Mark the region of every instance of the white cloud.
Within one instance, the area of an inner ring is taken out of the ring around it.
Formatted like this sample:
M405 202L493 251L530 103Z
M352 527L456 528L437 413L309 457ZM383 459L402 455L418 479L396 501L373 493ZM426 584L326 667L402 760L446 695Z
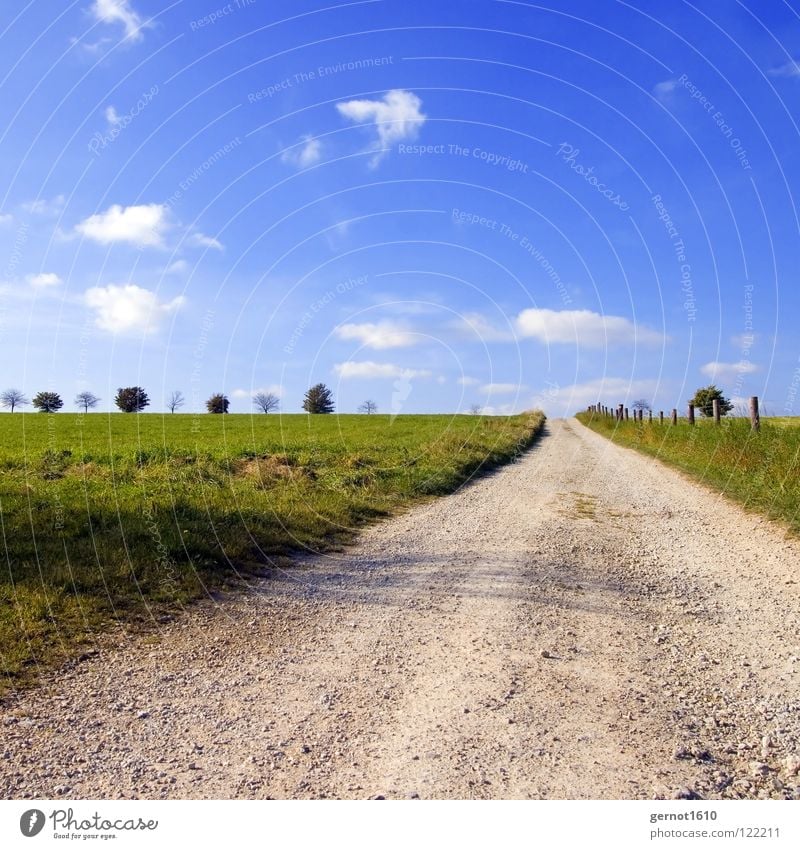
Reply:
M322 143L318 140L309 135L302 136L303 146L295 146L284 151L281 158L284 162L292 164L300 168L306 168L319 162L322 156Z
M457 384L464 386L473 386L478 384L481 382L476 378L468 376L463 376L457 379Z
M65 201L64 195L59 195L51 199L44 199L42 198L27 202L22 204L22 209L30 214L39 215L57 215L63 208Z
M102 329L113 333L138 332L149 334L157 330L163 318L174 312L185 303L185 298L179 296L170 301L160 301L156 293L132 284L121 286L112 285L92 288L85 293L85 299L88 306L95 311L96 325Z
M259 393L273 394L279 398L283 397L284 393L284 386L277 384L270 384L270 385L249 390L238 388L231 393L232 397L239 399L252 398Z
M758 339L758 334L750 332L752 333L745 333L738 335L731 336L731 342L735 347L750 349Z
M14 218L11 214L0 213L0 226L9 224L13 222Z
M527 407L543 409L550 417L565 417L586 409L589 405L598 403L613 408L620 403L629 405L635 400L642 398L652 403L659 386L657 381L650 379L636 379L612 377L607 376L563 387L552 384L536 394Z
M655 345L664 343L667 339L663 334L641 325L636 325L624 317L600 314L587 310L564 310L560 311L530 308L522 311L515 321L520 336L532 338L547 344L578 344L585 347L601 348L614 345Z
M59 285L64 281L56 274L51 272L47 273L43 272L43 273L28 275L27 280L32 287L37 288L47 288Z
M165 269L165 273L170 274L183 274L189 269L189 265L187 261L182 259L179 259L172 263Z
M512 415L520 411L518 407L510 403L507 403L499 405L487 405L479 407L479 414L486 416L507 416ZM471 413L473 412L471 408L461 411L465 413Z
M481 392L492 395L518 393L525 388L524 386L516 383L488 383L481 386Z
M360 124L373 123L376 133L376 139L370 148L379 152L371 161L372 166L377 165L387 148L393 144L402 140L415 138L427 118L420 110L422 103L419 97L411 92L399 89L394 89L387 92L381 100L360 99L339 103L335 106L342 116Z
M756 373L760 367L746 359L735 363L730 363L714 361L704 364L700 369L701 373L713 379L726 380L733 380L739 375Z
M479 337L481 341L485 342L492 341L514 341L515 335L511 327L499 328L492 324L490 320L480 313L466 313L455 324L456 328L462 331L468 331L469 335Z
M677 87L679 82L675 79L670 79L657 83L653 88L653 94L659 99L666 99Z
M792 78L800 76L800 62L794 60L790 60L781 65L768 70L768 72L771 76L778 77L787 77Z
M163 245L163 237L169 226L167 206L160 204L150 204L125 207L114 205L104 212L90 216L76 226L76 232L101 244L110 244L118 242L126 242L142 247L148 246L159 247Z
M222 251L224 250L224 246L219 240L214 237L208 236L199 232L191 235L188 240L189 244L200 247Z
M113 105L111 105L106 108L105 112L105 116L108 123L112 126L118 124L121 120Z
M94 0L90 10L96 19L100 22L111 24L116 23L121 23L125 31L125 37L135 42L142 38L142 30L145 25L140 15L133 9L129 0Z
M365 361L359 362L349 361L349 362L334 365L334 371L341 379L362 378L368 378L391 379L395 378L408 379L419 377L429 377L432 373L427 370L419 370L404 368L394 364Z
M364 323L360 324L352 323L342 325L336 328L334 332L339 339L360 341L364 346L378 350L399 347L407 347L418 343L422 340L420 336L391 321L383 321L376 323Z

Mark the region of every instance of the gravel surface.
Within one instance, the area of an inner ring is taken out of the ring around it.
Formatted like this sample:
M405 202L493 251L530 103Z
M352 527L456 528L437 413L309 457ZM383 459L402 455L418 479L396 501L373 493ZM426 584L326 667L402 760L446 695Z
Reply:
M201 603L148 637L136 637L46 678L38 688L7 699L0 710L0 795L6 798L800 798L800 654L798 586L800 544L768 521L749 514L647 458L612 444L573 421L551 421L540 443L519 460L459 491L368 529L346 553L305 559L242 595Z

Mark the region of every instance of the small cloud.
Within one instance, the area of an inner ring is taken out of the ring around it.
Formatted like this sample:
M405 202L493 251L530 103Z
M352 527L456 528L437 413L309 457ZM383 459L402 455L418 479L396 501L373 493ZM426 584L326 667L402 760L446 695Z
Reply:
M662 345L667 339L664 334L641 325L637 325L624 317L600 314L587 310L565 310L559 311L531 308L522 311L515 321L520 336L536 339L545 344L574 344L586 347L601 348L620 345Z
M457 379L457 383L462 386L472 386L477 385L481 382L476 378L467 376L463 376Z
M466 313L455 324L456 328L462 331L466 331L471 336L477 336L482 342L495 341L514 341L516 337L511 327L503 328L498 328L485 316L479 313Z
M110 24L120 23L124 26L125 38L138 42L143 37L142 30L147 24L143 22L141 16L133 8L129 0L94 0L89 10L98 22Z
M775 77L794 78L800 76L800 62L794 60L790 60L780 65L768 70L768 75Z
M675 79L670 79L657 83L653 88L653 92L656 98L661 100L669 97L675 90L678 86L678 81Z
M109 105L106 109L104 114L108 123L113 126L119 123L121 119L120 118L113 105Z
M723 380L722 381L734 379L740 375L751 374L759 371L759 366L747 360L740 360L739 362L733 363L714 361L704 364L700 369L701 373L713 379Z
M95 311L95 322L98 327L112 333L139 332L149 334L156 332L163 319L177 310L185 303L185 298L179 296L170 301L160 301L156 293L132 284L120 286L113 285L90 288L85 294L86 304Z
M24 211L34 215L56 215L60 213L63 208L65 203L65 199L64 195L59 195L51 199L45 199L41 198L21 204Z
M322 156L322 143L310 135L306 135L302 137L303 144L299 147L296 145L284 151L281 157L282 161L288 163L292 164L299 168L304 168L309 167L319 162Z
M355 340L370 348L378 350L400 347L409 347L422 341L420 336L391 321L383 321L376 323L364 323L360 324L352 323L342 325L336 328L334 333L340 340Z
M13 214L7 213L0 213L0 226L11 224L14 220Z
M339 103L335 106L342 116L358 124L373 124L377 137L369 149L377 151L370 163L372 167L376 166L391 145L404 139L411 139L416 137L427 116L420 111L422 102L418 96L411 92L399 89L389 90L381 100L358 99Z
M388 363L377 363L370 361L355 362L350 361L345 363L334 365L334 371L341 379L365 378L394 379L398 378L406 380L417 377L431 377L431 372L427 370L415 370Z
M488 383L481 386L481 392L491 395L508 394L517 393L521 391L525 388L523 385L515 383Z
M187 261L182 259L179 259L172 263L165 269L164 273L169 274L184 274L189 269L189 265Z
M57 274L50 272L52 273L41 273L33 275L28 275L27 280L32 287L42 289L60 285L63 281Z
M586 409L589 405L598 403L614 408L620 403L629 405L636 399L643 398L652 402L659 388L658 381L651 379L635 379L608 376L562 387L555 384L548 384L546 388L538 392L527 406L544 410L551 417L565 417Z
M189 237L188 242L191 245L208 249L212 249L220 251L224 251L224 246L219 240L214 237L208 236L202 233L198 232L193 234Z
M514 404L506 403L507 404L495 405L487 405L478 407L479 414L485 416L510 416L520 411ZM474 408L470 408L461 412L472 413Z
M738 348L748 349L752 347L758 339L758 334L752 333L745 333L738 335L731 336L731 343Z
M261 393L268 394L272 394L280 398L284 396L284 386L277 384L272 384L265 387L261 387L248 390L237 388L231 393L232 397L239 399L253 398L257 394Z
M163 247L163 237L169 226L167 206L160 204L149 204L125 207L114 205L104 212L90 216L78 224L75 229L77 233L101 244L110 244L119 242L133 244L139 247Z

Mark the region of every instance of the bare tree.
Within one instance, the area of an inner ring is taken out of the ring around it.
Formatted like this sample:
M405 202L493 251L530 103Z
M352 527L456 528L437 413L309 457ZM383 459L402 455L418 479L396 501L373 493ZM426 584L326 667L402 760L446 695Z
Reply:
M644 399L639 399L633 402L632 407L635 410L650 411L651 407L650 403Z
M13 413L17 406L22 406L29 403L29 401L20 390L14 389L9 389L0 393L0 405L7 408Z
M178 390L174 390L167 401L167 407L171 413L175 413L176 410L184 406L185 402L185 399L182 393Z
M274 410L278 409L279 403L279 399L275 394L268 392L258 392L253 397L253 402L254 406L266 414Z
M369 399L364 402L358 407L358 411L365 414L369 415L378 411L378 406L376 402Z
M477 404L472 404L469 409L469 414L474 415L480 415L482 409L481 405Z
M92 393L88 391L85 391L77 394L74 402L76 406L83 407L85 413L88 413L88 409L95 408L101 399L96 396Z

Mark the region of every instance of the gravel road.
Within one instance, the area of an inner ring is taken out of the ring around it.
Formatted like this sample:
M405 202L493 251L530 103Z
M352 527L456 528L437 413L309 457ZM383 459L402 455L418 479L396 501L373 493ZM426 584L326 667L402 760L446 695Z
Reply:
M800 798L800 573L800 544L770 522L751 515L649 459L613 445L573 420L550 422L540 442L518 461L458 491L371 528L346 552L307 559L242 595L201 603L148 637L136 637L47 678L38 688L10 698L0 709L0 794L5 798Z

